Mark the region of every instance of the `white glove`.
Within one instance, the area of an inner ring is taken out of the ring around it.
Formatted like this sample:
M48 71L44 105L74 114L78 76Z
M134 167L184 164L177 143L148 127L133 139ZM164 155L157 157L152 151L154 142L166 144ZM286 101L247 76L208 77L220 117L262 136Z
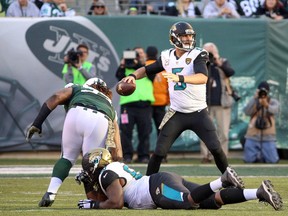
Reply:
M99 207L99 203L101 202L97 201L94 201L87 199L83 200L79 200L78 205L79 209L89 209L93 208L94 209L98 209Z

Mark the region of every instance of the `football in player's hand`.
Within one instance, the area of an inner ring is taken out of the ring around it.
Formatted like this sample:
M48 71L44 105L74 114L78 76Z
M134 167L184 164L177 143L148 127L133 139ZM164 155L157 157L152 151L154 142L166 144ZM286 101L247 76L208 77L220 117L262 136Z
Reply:
M126 96L130 95L135 91L136 87L135 83L130 82L130 83L125 82L121 81L119 81L116 86L116 91L119 95Z

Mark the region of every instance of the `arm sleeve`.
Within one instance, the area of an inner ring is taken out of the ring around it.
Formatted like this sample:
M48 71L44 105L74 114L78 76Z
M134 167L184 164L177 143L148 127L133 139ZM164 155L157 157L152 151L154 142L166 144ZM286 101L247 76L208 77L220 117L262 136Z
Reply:
M251 116L254 112L255 114L256 108L255 110L257 100L253 97L244 108L243 110L246 115L249 116Z
M155 74L164 70L165 70L162 64L161 57L161 55L155 62L149 65L145 66L147 76L149 76Z
M119 178L118 174L117 174L114 172L110 170L106 170L102 173L101 174L100 181L102 186L105 191L109 185L116 179L120 179Z
M197 73L201 73L207 76L208 76L208 72L207 63L209 59L208 57L208 53L206 51L202 51L196 58L194 61L194 71L197 75Z

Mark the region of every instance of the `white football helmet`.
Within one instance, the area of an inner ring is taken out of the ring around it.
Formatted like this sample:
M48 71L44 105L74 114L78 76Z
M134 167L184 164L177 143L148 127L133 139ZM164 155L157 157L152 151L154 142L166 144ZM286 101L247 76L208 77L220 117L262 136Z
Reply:
M102 79L98 78L91 78L87 80L83 85L83 87L91 87L92 85L96 85L104 87L107 87L107 85Z

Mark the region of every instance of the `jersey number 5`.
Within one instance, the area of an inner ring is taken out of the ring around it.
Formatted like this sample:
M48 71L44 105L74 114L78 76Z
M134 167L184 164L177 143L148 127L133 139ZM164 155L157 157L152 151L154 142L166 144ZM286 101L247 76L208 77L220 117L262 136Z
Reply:
M186 87L186 83L180 82L176 83L174 86L174 90L184 90ZM172 73L176 75L176 74L181 72L183 69L184 68L172 68Z

